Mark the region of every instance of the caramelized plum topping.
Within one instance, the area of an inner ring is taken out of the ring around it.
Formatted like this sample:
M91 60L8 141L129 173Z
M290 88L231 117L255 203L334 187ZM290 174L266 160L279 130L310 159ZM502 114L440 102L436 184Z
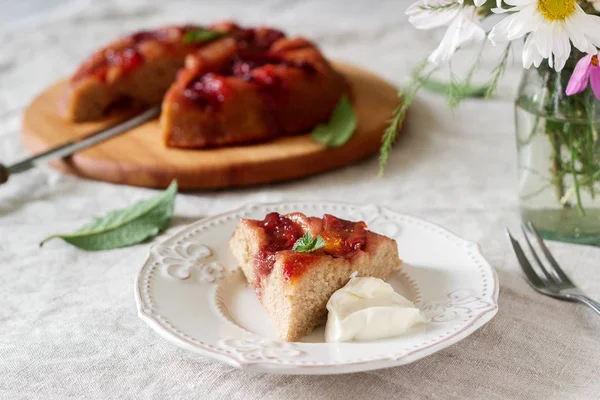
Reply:
M315 263L318 259L318 255L313 254L309 253L294 253L289 255L288 255L284 261L283 268L283 274L285 279L289 281L301 275L308 269L311 264Z
M167 32L163 30L157 30L155 31L141 31L134 33L131 37L132 41L137 44L144 41L151 40L163 41L167 40L169 36Z
M366 224L363 222L354 222L341 219L327 213L323 218L323 231L321 235L327 245L323 249L326 253L336 257L351 257L359 251L364 250L366 239Z
M264 250L257 254L256 259L257 266L255 271L258 287L262 278L270 274L275 263L275 253L284 250L290 250L301 235L300 231L294 222L278 213L274 212L268 214L263 221L257 221L258 226L262 227L268 238L268 242Z
M264 29L259 31L257 35L255 35L256 47L264 49L268 49L278 40L285 37L284 33L278 30L272 29Z
M345 220L326 214L322 220L322 224L315 228L320 230L319 235L324 239L326 246L311 253L305 253L288 251L283 254L283 272L285 279L292 280L301 275L322 255L328 255L333 257L350 259L360 251L364 251L366 243L366 224L362 222L354 222ZM304 233L298 224L290 219L277 213L270 213L261 221L256 221L257 226L262 228L268 238L268 242L265 247L256 257L256 266L255 273L257 277L256 287L260 287L262 279L270 274L276 261L275 252L291 250L294 244Z
M231 75L249 81L271 85L278 81L275 72L274 66L284 66L298 68L309 74L314 74L316 71L312 65L303 61L295 61L285 60L277 56L266 53L264 54L244 54L236 57L231 64L223 73L226 75Z
M93 55L90 61L83 65L74 75L73 80L77 80L85 76L92 75L105 81L109 68L115 66L123 67L123 74L131 71L143 63L144 59L138 49L139 45L143 42L154 40L161 42L167 49L171 49L178 37L184 35L188 30L195 29L202 29L202 27L193 25L184 25L186 26L137 32L124 39L124 47L116 48L108 48Z
M127 47L116 50L110 49L106 49L102 52L95 55L90 62L83 65L74 75L72 80L75 81L86 76L92 75L101 80L106 80L109 69L114 66L118 66L123 68L122 73L128 73L140 65L145 61L142 56L134 47Z
M259 282L264 277L270 274L272 270L275 263L275 253L270 251L261 251L256 257L256 262L257 262L256 266L255 273Z
M281 78L277 75L276 70L274 66L269 64L253 70L250 74L250 79L259 84L267 86L283 86L283 82Z
M285 37L284 33L278 30L266 28L259 28L243 29L236 27L238 29L233 29L233 35L237 38L240 48L248 51L263 52L267 50L278 40Z
M282 215L276 212L268 214L262 222L262 226L269 237L269 241L268 250L273 251L290 250L301 235L301 233L294 222Z
M224 77L209 73L198 79L192 80L186 87L183 93L185 97L202 107L206 108L217 109L225 100L231 90Z
M119 66L123 68L125 73L133 69L142 64L144 60L142 56L136 49L132 48L125 48L118 52L106 51L105 54L107 61L108 65L113 66Z

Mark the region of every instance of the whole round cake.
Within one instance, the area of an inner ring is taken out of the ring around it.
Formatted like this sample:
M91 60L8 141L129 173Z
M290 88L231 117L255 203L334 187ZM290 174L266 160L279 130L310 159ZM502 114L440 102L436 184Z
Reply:
M327 122L340 99L349 89L344 77L336 72L314 44L303 38L289 38L281 31L270 28L243 28L233 23L222 23L206 27L190 25L165 27L152 31L139 32L118 40L99 50L83 63L72 78L62 104L63 115L75 122L100 119L112 110L138 106L162 105L160 121L165 143L168 147L201 148L244 144L269 140L279 137L306 133L320 123Z

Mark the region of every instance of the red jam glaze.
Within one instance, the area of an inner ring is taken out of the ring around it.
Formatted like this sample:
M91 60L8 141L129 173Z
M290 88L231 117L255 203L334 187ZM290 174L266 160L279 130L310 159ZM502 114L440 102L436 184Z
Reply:
M320 235L324 240L327 245L321 249L331 256L350 258L358 252L364 250L366 242L366 229L367 225L363 222L354 222L341 219L329 214L325 214L323 218L323 230Z
M285 82L277 72L276 66L283 66L297 68L309 75L315 74L316 70L314 66L304 61L289 61L269 52L272 45L278 40L286 36L280 31L266 28L250 29L243 29L234 24L226 26L230 35L236 39L240 50L238 54L221 70L214 73L224 77L235 77L246 81L255 83L266 89L268 89L277 95L277 100L281 100L282 90L286 87ZM199 103L195 99L199 98L214 97L214 92L207 96L199 92L203 90L202 86L197 86L197 90L190 90L189 84L184 91L184 96L200 106L210 104L215 105L211 103ZM226 93L215 96L221 99L226 98ZM202 79L198 77L191 82L196 82ZM227 85L223 85L224 90Z
M142 56L136 49L132 48L126 48L121 51L117 52L109 52L108 50L104 53L107 60L107 64L111 66L117 65L121 67L125 73L130 71L141 65L144 61Z
M298 68L310 75L315 73L316 69L308 63L299 61L295 62L286 60L266 54L244 54L236 56L234 60L223 69L213 74L211 73L203 76L212 75L216 78L221 77L223 84L220 86L224 93L216 93L216 88L212 85L198 85L195 83L203 81L204 77L199 76L192 80L186 87L183 94L186 98L201 106L214 105L217 103L198 102L197 98L217 98L221 103L227 96L226 92L229 87L223 78L232 76L246 81L255 83L267 89L285 89L285 82L277 72L276 66L284 66ZM201 93L206 90L211 93Z
M283 32L275 29L267 28L242 28L235 24L231 24L227 27L230 33L237 41L241 49L252 52L262 52L266 51L278 40L286 36Z
M366 243L366 224L362 222L354 222L341 219L327 213L322 220L322 229L319 235L324 239L326 246L312 253L288 252L283 259L283 275L289 281L301 275L322 255L328 255L333 257L350 259L360 251L364 251ZM260 281L271 272L275 262L275 253L279 251L291 250L294 244L303 234L298 225L291 220L277 213L269 213L263 221L258 221L258 226L263 228L269 239L266 248L256 256L256 265L257 285L261 286Z
M302 235L301 231L294 222L278 213L274 212L268 214L263 221L257 221L259 225L267 235L268 242L264 249L256 257L256 263L257 267L255 271L258 281L271 272L275 262L275 253L284 250L290 250L294 244Z
M140 31L135 33L130 36L131 41L135 44L138 44L144 41L155 40L163 43L164 44L171 44L174 37L181 37L182 41L188 31L193 30L205 30L206 28L202 26L198 25L192 25L188 24L188 25L179 26L153 30L149 31ZM176 31L178 35L173 35Z
M262 227L269 237L269 244L268 249L272 251L279 251L289 249L291 249L298 238L300 238L302 234L295 223L291 220L276 212L273 212L268 214L262 222Z
M224 77L210 73L199 78L192 80L186 87L183 93L185 97L201 107L215 110L222 104L231 92L231 89Z
M256 69L252 70L250 74L248 75L248 79L257 83L264 86L283 86L284 83L280 76L276 73L276 69L274 65L266 65Z
M156 40L162 42L166 41L169 36L168 32L161 30L157 30L155 31L140 31L135 33L131 35L131 39L134 44L138 44L144 41L151 40Z
M283 272L284 278L288 281L290 281L297 277L302 275L312 264L318 260L319 255L314 253L298 253L294 252L293 254L289 254L285 259L283 265Z
M155 40L161 42L167 47L172 45L170 42L172 36L168 30L162 29L151 31L140 31L131 35L126 39L129 44L127 46L117 49L107 48L103 52L96 54L91 62L85 64L77 71L73 77L73 82L86 76L92 75L101 80L106 80L107 74L109 69L114 66L118 66L122 68L122 73L125 74L132 71L143 63L144 59L137 47L143 42L151 40ZM202 27L193 25L187 25L176 28L182 38L186 34L188 30L197 29L202 29Z
M258 287L259 286L262 278L268 276L271 272L276 261L274 252L266 251L262 251L256 255L255 273Z
M122 68L122 73L126 74L136 68L144 62L143 56L139 53L137 49L133 47L126 47L118 50L114 50L110 48L104 50L101 55L97 56L95 61L89 64L82 66L74 75L72 80L76 81L84 77L92 75L103 81L106 80L109 69L114 66L118 66Z
M285 60L278 56L267 53L255 54L250 53L237 56L223 73L225 75L232 75L247 81L253 81L267 85L271 85L275 83L277 79L274 66L283 66L297 68L302 70L309 75L316 73L314 66L304 61L295 61Z

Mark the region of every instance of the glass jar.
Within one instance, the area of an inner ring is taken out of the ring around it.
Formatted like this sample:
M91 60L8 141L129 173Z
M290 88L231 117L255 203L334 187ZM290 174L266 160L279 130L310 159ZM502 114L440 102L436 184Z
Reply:
M516 102L516 127L519 179L520 210L522 221L532 221L544 238L583 244L600 244L600 142L598 136L600 129L600 102L594 95L590 86L581 93L566 97L565 90L576 63L584 55L576 50L561 72L557 72L545 65L524 71Z

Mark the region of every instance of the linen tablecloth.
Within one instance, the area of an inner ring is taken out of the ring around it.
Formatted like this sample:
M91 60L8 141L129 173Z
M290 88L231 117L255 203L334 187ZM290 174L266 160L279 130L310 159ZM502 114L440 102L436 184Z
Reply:
M242 371L180 349L162 339L137 317L132 285L150 244L103 252L84 252L57 240L38 249L40 239L57 232L70 232L92 217L152 195L154 191L78 179L44 167L15 177L0 189L0 398L84 398L319 399L323 398L358 399L600 399L600 318L584 306L547 299L533 292L524 281L504 235L504 227L518 228L516 164L512 99L521 71L518 60L508 70L494 100L468 100L455 113L447 109L443 98L422 92L410 112L408 125L398 141L385 177L377 180L377 158L336 171L288 183L242 189L179 194L173 224L162 238L194 220L253 202L299 199L351 200L361 203L375 203L433 221L481 244L484 253L496 269L500 279L500 311L490 323L464 341L414 364L385 370L337 376L280 376ZM173 22L235 19L245 23L273 24L316 40L330 57L363 66L400 85L409 81L410 69L438 44L439 33L418 31L408 24L403 12L409 1L335 0L190 1L144 2L120 0L90 2L73 0L69 11L0 30L0 160L7 164L26 155L19 136L22 110L43 87L68 74L96 47L130 30ZM594 248L555 244L551 248L575 281L597 299L600 295L600 251ZM482 71L490 71L496 58L493 49L482 64ZM462 57L454 67L463 71L469 66L469 57ZM18 2L2 2L4 10Z

